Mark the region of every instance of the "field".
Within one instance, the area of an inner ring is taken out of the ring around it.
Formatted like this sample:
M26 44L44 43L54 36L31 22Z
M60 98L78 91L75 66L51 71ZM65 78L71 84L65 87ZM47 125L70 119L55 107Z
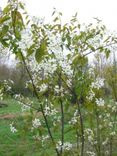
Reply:
M16 133L12 133L10 130L10 124L15 120L19 121L19 125L22 125L22 116L26 115L28 114L21 113L21 109L20 106L16 100L12 99L6 99L4 102L8 104L8 107L6 107L0 108L0 156L45 156L56 155L53 149L41 147L40 149L40 143L36 142L34 142L30 133L25 133L24 131L24 134ZM68 136L70 135L66 133L65 135L65 139L68 140L72 140L72 136ZM54 134L54 138L59 138L58 134L55 132ZM67 129L69 129L68 125L65 126L67 132Z
M52 147L51 149L50 146L47 148L48 145L44 147L44 146L42 147L39 141L34 142L33 137L30 132L25 133L25 131L21 133L17 132L18 133L12 133L10 130L10 124L15 120L17 120L18 124L21 126L24 124L22 118L22 117L27 116L28 116L28 114L22 113L21 110L20 106L16 100L10 98L3 101L9 106L0 108L0 156L48 156L53 155L51 156L56 156L56 154ZM75 131L73 130L72 129L69 133L69 125L67 124L65 124L65 141L69 141L70 140L74 145L74 141L73 136L75 136ZM113 155L110 156L116 156L117 154L116 146L117 142L116 141L116 136L114 143L113 141L114 147ZM58 140L60 136L60 134L58 134L55 130L54 135L55 140ZM89 125L89 123L85 123L85 126ZM70 156L74 155L71 152ZM86 148L91 148L87 146L89 145L85 145L88 147ZM40 117L41 119L41 114ZM87 156L87 154L85 155ZM74 156L76 156L75 154Z
M15 118L18 118L21 111L20 106L14 99L9 99L4 102L8 104L8 107L6 107L0 108L0 156L32 156L30 155L34 156L38 156L38 154L36 154L36 149L37 151L39 147L36 147L33 142L30 136L29 135L23 136L19 135L18 133L14 134L10 131L10 125Z

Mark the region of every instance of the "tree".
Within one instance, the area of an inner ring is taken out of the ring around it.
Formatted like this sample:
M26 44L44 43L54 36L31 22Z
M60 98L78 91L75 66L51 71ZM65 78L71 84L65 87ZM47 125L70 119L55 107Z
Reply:
M87 26L82 26L77 19L77 14L73 16L69 23L63 24L61 22L61 13L54 10L53 15L53 23L51 24L45 23L37 18L29 20L25 12L24 5L16 0L12 1L9 1L7 6L4 8L2 16L0 18L0 27L1 31L0 42L5 47L9 47L10 49L22 63L29 78L29 80L26 85L35 95L38 101L38 102L35 106L31 100L20 95L16 95L19 101L23 108L30 110L31 116L28 121L24 126L25 131L30 130L34 136L36 134L39 136L35 136L44 141L45 135L48 131L49 139L46 135L46 145L44 146L50 145L49 147L55 150L57 156L67 155L77 155L84 156L86 151L89 154L95 154L100 155L105 152L101 145L103 144L103 139L106 139L103 129L99 127L99 125L104 124L105 125L104 129L107 129L108 125L107 124L110 119L105 121L102 116L100 120L100 118L105 107L109 108L101 97L100 89L104 84L104 80L100 78L100 74L96 76L89 72L88 61L87 55L98 52L103 53L108 57L111 51L110 46L114 46L116 43L116 38L111 35L107 35L106 28L97 19L97 23L96 27L92 24ZM66 130L65 123L69 123L70 132L75 130L76 138L75 138L77 145L74 143L67 142L65 136ZM43 118L38 120L37 112L41 111ZM112 143L111 133L113 129L112 128L110 133L109 129L106 134L108 135ZM58 133L60 141L54 137L54 130ZM10 124L12 132L17 132L13 124ZM113 109L107 110L104 117L108 114L109 110L113 114ZM91 151L88 150L86 145L91 144ZM90 130L86 127L86 121L90 123L89 126ZM74 105L72 112L70 115L71 104ZM113 121L112 127L115 127L115 121ZM112 155L112 150L110 150L110 155ZM116 117L116 112L114 114ZM21 12L23 12L23 16ZM95 142L96 139L96 146Z

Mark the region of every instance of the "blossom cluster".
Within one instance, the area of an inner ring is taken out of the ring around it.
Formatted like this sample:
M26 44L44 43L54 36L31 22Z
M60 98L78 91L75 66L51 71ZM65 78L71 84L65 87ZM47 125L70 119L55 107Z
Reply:
M50 105L52 106L45 106L44 108L44 112L46 116L49 116L56 115L56 114L58 111L54 108L52 104Z
M104 86L104 79L98 77L98 79L97 77L95 82L93 82L92 81L91 88L99 89L98 90Z
M87 152L87 156L96 156L96 153L95 153L91 151L87 151L86 154Z
M58 150L59 151L60 151L62 147L62 150L67 151L71 150L72 148L72 144L68 142L65 142L62 146L62 142L60 141L59 140L56 146L56 147Z
M26 50L33 44L32 35L30 32L28 28L24 30L22 30L21 35L21 39L18 43L19 47L22 51L23 54L26 55ZM28 44L27 45L27 43L28 43Z
M95 96L95 93L91 88L88 94L87 99L90 101L92 101Z
M12 133L16 133L17 131L17 130L13 125L13 123L10 124L10 129Z
M32 122L33 129L34 128L39 128L41 125L41 121L39 119L35 118Z
M5 93L10 93L12 88L11 85L13 85L14 82L11 80L4 80L3 82L2 80L2 85L0 87L0 99L3 100L4 94Z
M85 135L87 138L89 142L89 143L93 144L97 142L94 141L94 131L93 133L92 129L87 128L86 130L85 128Z
M77 109L74 113L74 115L69 122L69 124L74 125L76 125L78 121L78 111Z
M104 79L103 79L99 77L97 78L96 78L95 82L92 82L90 86L90 91L89 89L88 96L86 98L90 101L96 100L95 101L95 102L97 105L98 106L104 106L105 103L103 99L101 98L96 98L96 94L94 90L95 89L99 90L101 88L104 86Z
M96 100L96 104L99 106L104 106L104 102L105 103L103 99L101 98L97 99Z

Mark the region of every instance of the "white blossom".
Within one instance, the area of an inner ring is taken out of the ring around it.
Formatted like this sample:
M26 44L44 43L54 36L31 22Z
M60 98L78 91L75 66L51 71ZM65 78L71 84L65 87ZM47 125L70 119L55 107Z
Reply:
M21 99L21 95L19 94L15 94L14 97L16 99Z
M22 31L21 34L22 37L18 44L19 45L19 49L20 47L24 55L26 55L26 49L30 47L33 43L32 36L30 32L29 33L29 29L26 29Z
M56 147L58 150L59 152L61 150L62 146L62 142L60 141L59 140L56 146Z
M72 117L70 121L69 120L69 124L73 124L74 125L78 122L76 117Z
M61 85L60 89L58 85L56 85L54 89L55 91L55 93L60 94L62 96L64 96L64 93L63 95L64 91L64 89Z
M41 139L42 143L43 146L44 142L45 141L48 139L49 139L49 135L42 135Z
M68 151L72 149L72 144L68 142L65 142L62 146L62 142L60 141L59 140L56 146L56 147L58 150L59 152L61 149L61 147L64 151Z
M85 128L85 136L87 136L88 141L92 144L94 144L94 131L93 133L92 129L87 128L86 130Z
M38 135L34 135L33 138L34 139L40 141L41 139L41 137L37 134Z
M93 68L90 68L89 70L89 74L90 76L94 75L94 71Z
M111 121L110 123L109 121L108 126L112 128L113 127L113 123Z
M32 20L33 25L34 24L43 26L45 19L46 18L35 17L37 16L32 16L31 18Z
M89 92L88 96L86 98L90 101L92 101L95 96L95 94L92 90L92 88Z
M116 106L112 106L112 112L116 112L117 110L117 106L115 105Z
M37 128L41 126L41 123L39 119L35 118L32 122L32 124L33 128Z
M12 133L18 132L17 131L17 130L13 125L13 123L10 124L10 129Z
M114 131L110 133L111 136L115 136L116 134L116 132Z
M74 117L78 116L78 111L77 109L74 113Z
M106 113L106 117L109 118L110 117L110 113Z
M30 106L23 104L22 103L21 108L22 112L27 111L31 110L30 109Z
M57 111L55 108L54 109L52 104L51 107L47 106L45 106L44 111L45 115L47 116L56 115Z
M40 88L40 92L44 92L46 90L48 86L45 84L40 84L42 85L38 88Z
M87 156L96 156L96 154L95 153L91 151L90 151L85 152L89 155Z
M99 106L104 106L105 103L103 99L101 98L97 99L96 100L96 104Z
M95 82L92 82L91 87L92 88L99 89L104 86L104 79L98 77Z
M72 144L68 142L65 142L63 146L63 149L68 151L72 149Z
M69 124L73 124L73 125L77 124L78 120L78 111L77 109L74 113L74 115L69 122Z

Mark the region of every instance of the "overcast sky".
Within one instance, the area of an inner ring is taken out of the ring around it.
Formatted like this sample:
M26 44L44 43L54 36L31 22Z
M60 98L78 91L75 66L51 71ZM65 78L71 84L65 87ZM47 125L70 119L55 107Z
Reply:
M117 17L116 19L117 13L117 0L24 0L26 3L26 7L30 15L34 15L42 17L44 17L44 16L49 20L53 11L53 8L55 8L63 13L63 18L64 20L68 20L71 16L75 14L75 12L78 12L78 16L81 22L88 23L86 22L91 22L93 21L93 17L97 17L103 21L103 22L107 27L108 28L112 30L117 30ZM8 0L0 0L0 5L3 6L6 4L4 3Z
M97 17L103 20L104 24L109 28L112 29L117 30L117 22L116 18L117 14L117 0L26 0L27 4L27 8L30 14L35 15L46 16L46 18L50 18L52 12L54 7L56 8L63 13L64 19L68 19L76 12L78 12L78 16L82 22L86 23L87 22L91 22L93 18L93 17Z
M44 17L46 18L46 20L50 21L52 12L53 12L53 8L55 8L59 11L63 13L63 20L65 21L69 20L71 16L78 12L78 16L81 22L84 23L89 23L93 21L93 17L97 17L102 20L105 25L106 25L108 29L112 30L117 31L117 17L116 19L117 13L117 0L21 0L26 2L26 8L28 12L31 16L35 16ZM0 6L2 6L2 9L6 4L7 0L0 0Z

